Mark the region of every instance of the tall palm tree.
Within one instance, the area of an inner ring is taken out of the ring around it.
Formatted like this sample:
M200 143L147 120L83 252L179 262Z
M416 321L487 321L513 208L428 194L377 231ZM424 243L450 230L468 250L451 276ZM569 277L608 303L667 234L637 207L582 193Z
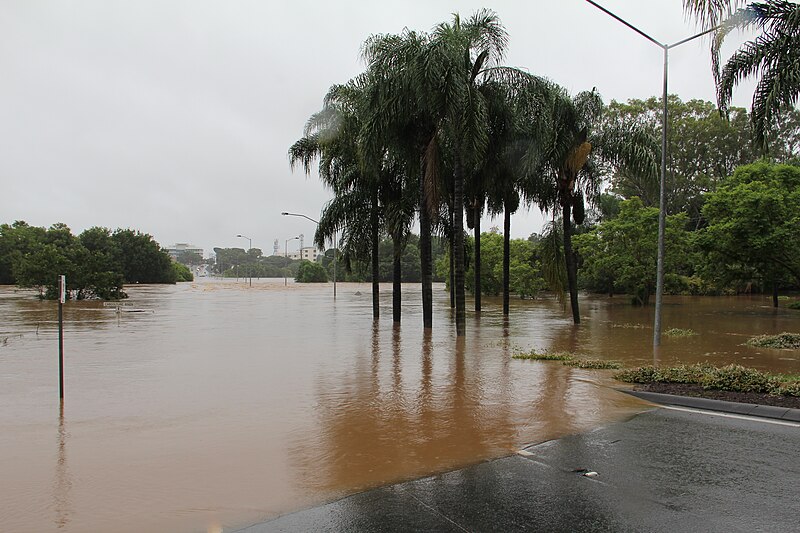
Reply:
M405 164L405 174L411 187L415 184L418 197L417 205L420 228L420 252L423 317L424 329L431 329L433 324L432 301L432 272L431 221L434 210L439 157L439 148L437 134L437 117L421 105L425 82L416 74L424 69L422 52L429 43L429 37L425 34L406 30L402 34L373 35L363 44L363 56L372 80L367 96L369 113L361 133L366 149L374 154L382 154L387 147Z
M427 52L428 64L437 65L433 88L440 88L428 94L429 105L438 110L443 119L441 127L447 137L453 157L453 222L456 316L456 332L459 337L465 335L464 246L464 213L465 181L484 156L488 142L486 105L484 96L479 89L480 82L487 78L485 69L500 64L507 45L508 36L495 13L485 9L477 12L463 23L458 15L454 15L452 22L440 24L434 29L430 46ZM478 206L472 206L477 212L483 204L483 195Z
M326 240L340 233L345 262L349 265L352 259L370 257L372 269L373 318L378 319L380 314L379 299L379 263L378 246L381 234L380 175L380 163L364 158L364 151L358 142L365 114L365 94L369 79L363 74L346 84L333 86L325 97L323 109L311 117L306 125L304 137L291 146L289 152L291 165L301 164L307 176L314 160L319 159L318 172L321 180L333 190L334 198L324 207L315 235L315 243L322 248Z
M456 328L458 337L465 334L464 255L463 245L464 178L482 156L486 146L485 109L481 95L477 91L476 80L485 66L500 62L507 43L507 35L495 13L482 9L464 22L456 15L451 23L441 23L428 35L406 32L400 36L376 36L365 43L365 55L371 68L385 76L388 81L382 115L373 122L378 131L406 131L415 141L419 163L420 219L424 327L432 327L432 316L426 311L432 300L429 290L432 268L430 261L430 215L436 211L441 154L445 149L453 156L453 226L456 314Z
M735 9L745 4L743 0L684 0L684 9L708 28L720 24L712 43L712 63L717 89L718 106L724 112L731 101L734 87L747 77L758 77L758 82L752 99L751 116L755 144L767 154L769 150L768 141L781 109L796 106L800 93L800 4L783 0L767 0L751 3L740 9ZM735 29L755 29L761 32L756 38L745 43L720 67L720 48L727 35Z

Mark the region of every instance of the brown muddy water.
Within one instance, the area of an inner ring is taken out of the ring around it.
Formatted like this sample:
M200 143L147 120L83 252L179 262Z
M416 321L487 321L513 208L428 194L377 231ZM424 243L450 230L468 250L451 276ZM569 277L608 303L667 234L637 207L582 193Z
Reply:
M695 329L699 336L668 339L656 355L651 348L652 309L633 308L622 298L583 298L583 324L575 328L557 302L550 300L513 301L511 320L503 322L499 300L487 299L480 321L470 313L466 341L455 340L446 292L435 289L434 331L423 335L418 286L405 286L402 328L391 326L391 286L382 286L382 319L373 326L369 284L340 284L335 302L330 285L283 285L283 281L255 280L252 288L235 281L204 280L176 286L133 286L120 312L99 302L72 302L65 305L66 402L59 416L56 303L38 301L31 293L0 289L0 531L225 531L382 484L419 477L512 453L520 446L590 429L631 416L647 406L614 390L610 373L569 368L556 363L512 360L512 353L530 348L574 351L589 357L619 360L628 365L705 361L720 363L736 362L780 372L800 372L797 352L756 349L742 345L750 335L800 330L800 312L770 309L768 300L761 298L675 298L665 300L665 326Z

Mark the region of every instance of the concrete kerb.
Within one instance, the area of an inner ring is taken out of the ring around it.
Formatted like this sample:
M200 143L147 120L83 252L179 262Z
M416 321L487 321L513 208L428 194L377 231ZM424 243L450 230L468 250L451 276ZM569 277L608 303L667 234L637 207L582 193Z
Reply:
M782 420L796 422L800 422L800 409L724 401L704 398L692 397L625 389L617 389L622 392L658 404L685 407L729 413Z

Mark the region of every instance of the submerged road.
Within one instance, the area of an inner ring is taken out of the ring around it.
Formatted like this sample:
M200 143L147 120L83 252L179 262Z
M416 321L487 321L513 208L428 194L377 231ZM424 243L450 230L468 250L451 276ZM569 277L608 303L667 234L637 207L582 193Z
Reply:
M750 532L797 531L800 514L800 423L668 407L643 413L623 423L529 447L515 455L452 472L364 492L322 506L294 513L241 530L245 533L312 531L615 531L695 532L700 531Z

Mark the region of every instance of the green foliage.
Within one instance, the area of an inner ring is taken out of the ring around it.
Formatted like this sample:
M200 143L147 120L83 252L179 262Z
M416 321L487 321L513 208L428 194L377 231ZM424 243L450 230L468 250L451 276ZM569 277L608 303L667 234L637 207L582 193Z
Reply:
M762 348L787 349L792 349L796 350L800 349L800 334L797 334L784 332L776 335L763 335L751 338L747 341L747 345Z
M795 301L788 304L787 303L787 308L795 310L800 310L800 301Z
M717 367L707 364L697 364L663 368L650 366L624 370L616 374L615 378L622 381L632 383L675 383L700 385L709 390L720 390L736 392L749 392L796 396L800 395L800 376L794 375L776 375L733 364L722 367Z
M191 266L195 266L200 265L204 263L203 257L199 254L195 252L189 251L184 250L179 253L176 260L180 263L184 265Z
M543 352L539 353L534 350L526 353L521 353L513 355L512 358L516 359L550 361L569 361L574 359L574 355L566 352Z
M116 245L119 263L122 269L123 276L126 283L175 283L176 279L171 260L169 256L151 236L132 229L118 229L111 234L111 239Z
M588 233L574 236L575 249L582 260L581 276L584 284L592 290L608 293L621 291L632 295L637 303L646 305L655 290L658 224L658 208L646 207L638 197L621 202L619 214L614 218L601 223ZM679 272L688 266L689 235L684 228L686 219L684 214L667 216L665 268L671 272Z
M715 369L704 376L701 383L704 389L722 390L740 392L773 393L777 392L780 386L776 378L768 374L751 368L747 368L739 365L729 365L724 367Z
M723 181L717 191L709 194L702 212L709 224L698 238L698 244L708 257L703 266L704 276L723 284L735 282L761 281L767 285L778 284L789 279L800 285L800 184L800 167L760 162L738 168L731 177Z
M589 360L576 359L564 361L562 364L568 366L584 369L618 369L622 368L622 364L620 362L603 360Z
M669 95L668 100L668 114L669 122L667 131L669 147L668 171L670 188L667 200L668 213L686 212L693 229L701 223L700 211L702 207L704 194L715 189L719 181L730 175L737 166L750 163L757 157L750 143L751 131L747 111L741 108L730 108L728 120L721 116L716 106L711 102L696 100L683 101L676 95ZM642 122L657 138L661 137L662 103L661 98L652 97L646 100L631 99L626 103L613 102L609 105L610 113L627 121ZM620 172L615 175L613 181L613 191L627 198L640 197L646 207L657 207L659 202L659 181L657 175L648 177L637 173Z
M194 280L193 275L189 268L185 265L179 262L173 262L172 267L175 273L175 278L177 282L190 282Z
M31 227L24 222L18 221L11 225L6 224L0 225L0 281L38 289L43 298L57 298L58 275L66 275L68 297L79 299L91 298L118 299L126 297L122 289L124 283L142 282L159 283L172 283L177 279L170 258L150 236L131 230L118 230L113 233L106 228L93 227L75 237L65 224L55 224L48 229Z
M299 265L298 271L295 280L300 283L328 282L327 273L322 265L318 263L305 260L302 260Z

